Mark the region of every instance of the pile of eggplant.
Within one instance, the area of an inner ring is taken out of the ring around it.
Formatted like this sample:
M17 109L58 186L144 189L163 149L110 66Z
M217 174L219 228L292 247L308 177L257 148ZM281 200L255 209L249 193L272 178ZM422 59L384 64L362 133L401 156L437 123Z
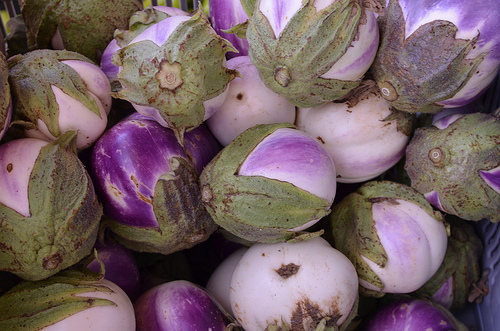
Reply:
M488 295L488 269L480 263L484 245L474 226L479 222L500 222L500 105L487 108L481 101L485 94L499 93L495 84L500 68L500 1L391 0L211 0L186 11L164 5L146 6L138 0L85 1L25 0L20 3L21 13L8 22L9 32L0 56L0 328L4 330L308 330L467 330L475 327L459 317L460 310Z

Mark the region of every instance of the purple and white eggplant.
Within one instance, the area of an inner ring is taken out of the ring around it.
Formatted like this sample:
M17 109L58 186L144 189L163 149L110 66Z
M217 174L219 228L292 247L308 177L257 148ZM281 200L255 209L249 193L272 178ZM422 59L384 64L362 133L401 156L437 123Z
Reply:
M119 32L115 36L119 49L115 51L111 59L112 63L119 67L117 78L120 86L112 93L113 97L123 99L132 103L138 112L156 119L159 123L174 130L179 140L182 141L184 131L198 126L212 114L224 100L229 82L238 74L234 71L228 69L225 64L225 54L234 49L230 43L218 35L213 29L206 15L200 7L190 15L177 15L171 16L164 12L153 8L148 8L131 18L130 29Z
M294 123L295 117L295 106L289 102L282 96L269 89L262 81L256 68L251 62L249 56L239 56L228 60L227 64L228 68L236 70L240 73L240 77L237 77L228 84L228 93L223 103L211 117L206 122L209 128L221 144L225 146L245 130L258 124L285 123Z
M249 46L249 56L259 72L264 83L275 92L282 95L294 105L305 108L316 107L330 101L342 98L351 90L358 86L360 80L370 67L375 57L379 43L379 33L375 14L364 7L364 1L339 0L315 1L282 0L278 1L259 1L253 6L244 7L249 17L249 21L246 36Z
M500 14L500 7L496 0L476 2L457 0L390 0L385 14L380 17L381 31L381 44L372 68L373 75L383 95L396 109L411 112L437 113L445 107L454 107L466 105L474 100L485 91L496 76L500 67L500 39L498 18Z
M417 129L406 151L406 157L405 168L411 181L411 186L423 194L437 209L470 221L477 221L486 218L493 222L500 222L500 146L498 142L498 133L500 129L500 109L492 113L475 113L452 115L440 119L432 125Z
M107 117L111 107L110 84L104 73L88 59L78 53L67 51L37 50L25 54L12 57L8 59L10 85L14 101L13 106L14 110L12 124L24 128L26 136L52 141L67 131L78 131L77 148L84 149L93 144L105 130L107 125Z
M235 268L230 281L230 303L235 317L246 331L269 330L274 326L276 330L339 330L346 330L350 322L357 312L358 282L356 270L350 260L320 236L309 240L285 243L263 244L254 244L246 251Z
M370 180L380 175L396 164L403 156L413 130L415 117L410 114L398 111L391 107L389 102L381 97L375 88L368 87L368 89L355 93L344 102L331 102L319 107L298 109L295 124L299 129L318 139L330 154L335 164L337 172L337 181L343 183L358 183Z
M215 31L221 36L231 42L231 43L238 52L228 52L226 55L228 59L238 56L244 56L248 55L248 43L246 38L239 38L236 34L225 32L228 30L240 24L244 23L249 19L243 7L240 0L212 0L208 2L209 10L209 14L210 20Z
M73 330L77 331L90 330L135 331L135 323L134 308L131 301L122 289L115 284L102 278L102 275L90 271L66 270L45 280L33 282L29 281L22 282L0 297L0 329L5 330L32 330L55 331Z
M226 331L228 326L232 323L229 319L227 315L217 302L205 289L200 286L185 280L175 280L154 287L140 296L134 304L137 331L173 330L201 330Z
M97 199L92 181L76 153L76 133L71 131L64 134L51 143L33 138L23 138L12 140L0 146L0 220L0 241L2 245L0 263L0 269L8 271L28 280L38 280L46 278L78 262L90 253L96 239L102 213L102 207Z
M145 9L145 10L134 13L131 17L129 21L133 23L128 30L124 30L118 33L118 36L112 39L103 51L100 62L100 67L110 81L111 85L116 88L119 83L117 79L117 75L120 69L118 65L113 64L112 59L114 53L124 47L137 35L151 25L167 17L181 15L187 17L188 13L176 7L162 6L153 6ZM147 19L141 19L144 13L147 13ZM165 16L159 13L165 13ZM123 34L126 31L125 37Z
M104 221L105 227L111 231L118 242L131 249L141 251L168 253L190 247L206 239L217 227L206 212L202 203L198 183L198 174L194 168L202 169L204 165L213 155L206 155L218 151L218 143L208 130L194 129L185 134L194 137L193 144L186 143L190 148L191 161L172 130L161 125L149 117L134 113L111 128L97 141L92 151L89 169L95 185L97 194L102 202L105 214L110 218ZM192 138L184 138L187 143Z
M421 330L444 331L466 331L469 329L448 311L440 305L428 300L409 297L396 298L385 304L366 320L360 330L365 331L396 330Z
M332 207L330 218L334 246L346 255L356 267L360 280L360 290L366 295L379 297L389 293L409 293L417 290L423 285L436 273L444 258L447 246L448 230L441 212L435 211L423 195L410 187L399 183L387 181L372 181L364 184L355 192L348 195Z
M203 202L215 222L232 234L245 240L268 243L281 241L300 236L299 232L310 227L329 212L336 193L336 177L335 166L330 156L317 140L288 123L257 125L243 132L228 145L206 166L200 177Z

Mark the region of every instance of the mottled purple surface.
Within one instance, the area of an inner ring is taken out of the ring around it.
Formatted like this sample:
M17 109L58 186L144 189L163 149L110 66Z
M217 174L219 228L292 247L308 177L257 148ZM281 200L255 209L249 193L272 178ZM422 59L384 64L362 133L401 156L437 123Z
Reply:
M140 296L134 304L134 308L136 313L137 331L143 331L200 330L223 331L228 323L224 315L219 306L205 289L185 280L178 280L169 282L156 286Z
M158 225L153 211L152 200L154 193L154 187L160 176L170 171L169 159L178 156L188 159L172 131L149 119L136 119L128 117L105 132L96 143L91 153L90 171L97 193L103 205L105 214L117 221L126 225L150 227L154 227Z
M490 187L496 192L500 194L500 166L487 171L483 170L479 171L480 176L481 176Z
M222 37L228 40L240 53L230 52L226 54L228 58L244 55L248 55L248 43L246 39L240 38L233 34L229 34L222 31L228 29L238 24L243 23L249 18L243 9L240 0L211 0L209 3L209 14L212 25L215 31Z
M380 331L385 330L390 331L401 330L450 331L455 329L451 321L439 310L425 301L418 299L404 299L394 301L381 308L369 319L367 325L362 329L365 331Z
M132 302L134 301L139 293L139 269L133 253L129 249L117 244L115 245L109 245L98 248L98 257L103 263L105 267L105 273L104 278L118 285L128 295ZM95 272L99 272L101 266L97 260L94 260L86 267Z

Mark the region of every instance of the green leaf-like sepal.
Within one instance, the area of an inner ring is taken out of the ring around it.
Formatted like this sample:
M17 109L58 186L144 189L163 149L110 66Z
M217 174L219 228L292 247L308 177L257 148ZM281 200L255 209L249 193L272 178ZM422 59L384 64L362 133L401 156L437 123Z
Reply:
M331 222L331 226L334 243L334 247L346 255L355 266L359 277L378 288L384 288L384 284L364 260L362 255L383 268L387 262L387 255L381 243L375 228L375 224L373 220L372 207L374 203L383 201L397 204L397 200L406 200L418 205L427 213L439 221L444 221L443 215L434 209L422 194L408 186L399 183L388 181L370 181L361 186L357 191L348 195L332 207L332 213L328 216ZM383 293L361 288L363 295L374 296L382 296Z
M115 305L113 301L82 295L84 293L111 292L111 289L99 283L103 276L88 270L67 270L42 281L24 281L19 284L0 297L0 329L24 331L39 330L47 326L54 324L79 312L93 307Z
M161 116L176 133L178 137L183 137L180 133L187 129L196 127L203 122L205 113L203 102L211 99L224 92L229 82L237 75L236 71L228 69L224 64L225 54L229 51L236 51L230 42L213 33L209 20L202 10L198 9L194 15L188 20L179 24L163 45L159 46L152 41L146 40L131 44L116 52L113 56L112 63L123 68L118 75L118 79L123 88L117 92L113 93L114 97L127 100L139 105L148 106L158 109Z
M82 55L69 51L37 50L25 54L12 57L8 59L9 71L9 82L12 90L14 111L12 123L28 128L36 127L39 119L45 123L53 136L58 137L62 134L59 125L59 107L51 87L52 84L71 97L79 101L91 111L100 116L99 106L87 89L82 79L75 70L60 61L69 60L77 60L92 63L89 59Z
M386 14L380 17L380 27L381 41L377 55L372 66L372 73L384 97L391 102L396 109L413 113L438 113L443 107L437 103L451 98L466 84L486 54L480 55L472 59L465 58L477 42L477 37L470 40L456 39L457 27L449 21L437 20L424 24L409 36L405 38L405 19L399 1L390 1Z
M452 215L446 215L446 222L450 224L451 232L448 242L446 253L443 262L440 267L430 280L427 281L415 294L431 297L452 277L452 282L453 296L450 310L462 309L468 302L468 297L473 285L480 280L481 276L480 260L483 250L483 243L476 233L473 225L469 222Z
M5 55L0 51L0 132L10 123L7 123L9 114L9 109L11 102L11 97L10 86L8 80L8 72L7 61Z
M135 12L130 18L129 21L128 29L117 29L114 33L114 38L120 47L124 47L130 43L135 37L148 28L153 25L169 17L169 15L162 11L154 9L154 7L148 7L143 10Z
M172 158L170 162L171 171L160 178L156 184L153 199L153 207L159 226L155 228L144 228L125 225L113 220L108 219L102 221L102 229L111 231L111 236L121 244L135 251L166 254L190 248L207 239L218 227L205 209L201 199L201 195L197 174L193 167L184 158Z
M22 5L22 13L27 29L28 45L30 50L51 48L51 39L58 28L64 45L64 49L80 53L95 62L99 62L100 56L109 43L113 38L113 34L116 29L122 29L126 28L131 15L135 12L143 9L142 3L137 0L111 0L103 1L97 0L75 1L47 0L23 0Z
M247 130L238 136L217 155L205 168L200 177L200 182L203 200L214 221L229 232L248 241L267 243L285 241L293 238L298 234L290 230L298 227L310 221L324 217L330 212L331 203L289 183L260 176L246 176L238 175L238 169L248 155L264 138L280 128L296 128L291 124L285 123L257 125Z
M350 46L357 33L361 15L363 10L358 3L348 0L337 1L320 12L316 12L313 1L306 1L301 8L290 20L279 36L275 36L273 30L266 17L259 9L259 0L249 22L246 35L249 46L249 56L259 72L261 78L268 87L284 97L294 105L304 108L316 107L330 101L340 99L360 83L356 81L345 81L319 77L330 69L345 53Z
M30 216L26 217L0 203L0 269L11 272L26 280L42 280L76 263L89 254L96 240L102 211L102 207L96 197L91 179L76 154L76 132L69 131L56 140L42 148L31 172L28 189Z
M443 129L432 126L418 128L406 150L406 157L405 168L411 180L411 186L423 194L435 191L439 196L439 200L443 211L470 221L477 221L486 218L495 223L500 221L500 194L481 177L480 172L494 169L499 166L500 154L499 134L500 130L500 118L487 113L473 113L464 115Z

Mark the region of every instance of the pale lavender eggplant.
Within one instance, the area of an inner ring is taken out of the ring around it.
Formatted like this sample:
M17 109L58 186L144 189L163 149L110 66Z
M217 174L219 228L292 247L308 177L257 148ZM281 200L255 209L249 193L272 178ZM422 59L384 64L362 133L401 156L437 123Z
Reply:
M103 72L107 75L109 80L112 82L117 80L117 75L119 71L119 67L113 64L111 60L114 53L123 47L118 44L116 39L112 39L108 46L104 50L100 60L100 67ZM184 11L178 8L166 6L152 6L155 10L163 12L170 16L175 16L179 15L183 16L187 16L189 14Z
M209 3L209 16L214 30L221 36L231 42L231 43L240 53L232 52L228 52L226 55L228 59L238 56L248 55L248 43L246 39L238 37L234 34L223 32L238 24L243 23L248 19L248 17L241 4L240 0L211 0Z
M147 330L152 331L203 330L220 331L224 331L230 322L223 311L213 297L203 288L195 284L185 280L176 280L156 286L140 296L134 304L137 331Z
M160 125L155 121L132 114L105 132L95 145L91 155L90 170L99 197L102 202L105 214L115 220L127 225L147 227L157 227L158 223L153 210L152 199L156 182L161 175L170 172L169 158L180 157L187 159L187 155L179 144L173 131Z
M387 304L377 311L367 320L366 325L361 329L365 331L396 330L421 330L444 331L462 330L462 324L455 319L444 308L431 304L430 302L415 298L404 298L395 300Z
M97 248L97 255L104 265L105 271L104 278L112 282L121 288L129 297L132 302L136 299L139 294L140 283L139 268L134 255L130 250L118 244L111 245L106 245ZM95 272L100 272L101 266L98 260L95 259L87 265L87 268Z
M456 38L465 39L471 39L477 36L477 42L473 50L468 54L467 58L472 58L483 53L487 54L467 84L453 97L439 103L447 107L456 107L466 105L475 99L485 91L496 76L500 67L500 36L498 32L500 25L498 18L500 14L500 6L497 0L470 1L466 0L399 0L406 22L406 34L407 38L417 29L424 24L436 20L444 20L452 22L458 28Z

